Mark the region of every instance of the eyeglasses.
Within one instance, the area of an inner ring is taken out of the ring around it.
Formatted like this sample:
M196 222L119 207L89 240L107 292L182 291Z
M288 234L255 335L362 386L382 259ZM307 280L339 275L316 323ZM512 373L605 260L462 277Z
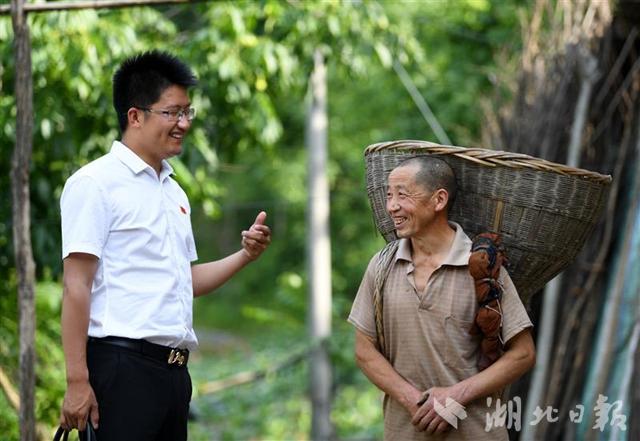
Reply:
M179 122L184 116L190 122L195 118L196 114L196 109L192 107L186 108L182 108L175 110L157 110L149 108L139 107L135 107L146 112L158 114L164 117L167 121L172 122Z

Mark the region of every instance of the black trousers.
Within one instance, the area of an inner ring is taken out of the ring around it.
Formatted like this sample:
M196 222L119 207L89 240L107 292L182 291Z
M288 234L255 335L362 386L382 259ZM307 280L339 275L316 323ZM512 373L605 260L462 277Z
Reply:
M128 349L110 345L90 342L87 347L87 361L91 385L96 396L99 413L99 426L95 433L99 441L187 441L187 419L192 390L191 379L186 366L178 367L133 351Z

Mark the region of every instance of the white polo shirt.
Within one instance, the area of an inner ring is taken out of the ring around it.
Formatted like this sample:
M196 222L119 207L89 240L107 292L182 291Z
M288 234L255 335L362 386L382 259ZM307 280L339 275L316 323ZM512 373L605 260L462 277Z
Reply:
M100 258L92 288L88 335L95 337L117 336L146 340L167 346L194 349L197 343L192 323L193 290L190 262L196 260L197 256L190 219L190 207L186 194L170 176L174 169L164 160L159 178L153 168L122 143L115 141L109 153L81 168L67 180L61 198L62 240L62 259L75 252L92 254Z

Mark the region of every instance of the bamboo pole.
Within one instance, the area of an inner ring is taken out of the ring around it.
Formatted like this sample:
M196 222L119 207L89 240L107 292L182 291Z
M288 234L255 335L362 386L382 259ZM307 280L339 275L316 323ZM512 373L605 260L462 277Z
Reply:
M621 378L618 394L612 401L619 401L623 403L628 400L632 399L632 379L634 376L634 360L637 348L638 348L640 339L640 314L636 313L635 324L632 329L628 347L622 351L626 352L623 358L623 366L621 370ZM623 428L617 424L613 424L609 435L610 439L639 439L638 436L625 438L627 426ZM632 413L633 403L626 403ZM627 418L627 425L630 425L630 418ZM636 307L636 311L639 309Z
M635 440L640 439L640 344L638 344L636 348L633 363L632 384L630 390L630 401L629 406L630 410L628 440Z
M208 0L84 0L82 1L68 1L35 3L24 3L23 9L24 13L33 13L70 10L93 9L114 9L126 7L148 6L169 4L186 3L195 3L207 1ZM6 15L11 13L11 5L0 5L0 15Z
M437 138L439 143L445 145L452 145L452 142L444 130L428 105L426 101L415 85L413 81L404 67L399 61L394 60L393 65L394 70L400 79L403 85L410 95L421 113L426 122L427 122Z
M600 244L587 279L579 289L580 294L567 312L563 316L564 326L559 337L550 378L547 383L547 396L546 403L556 403L560 397L559 417L566 420L565 426L567 439L575 438L576 425L567 417L575 401L576 393L579 389L579 384L583 378L589 355L589 348L593 346L592 337L592 332L596 325L599 318L599 311L601 307L598 300L599 296L594 289L598 280L602 278L606 260L611 248L612 237L617 220L615 215L618 204L620 179L614 179L607 204L606 213L602 216L606 220L600 240ZM630 150L632 126L631 122L627 120L620 149L612 175L621 177L624 164L628 161L628 151ZM544 434L554 440L553 432ZM571 353L576 355L567 355Z
M541 400L548 382L547 378L553 348L555 341L554 336L560 291L563 284L563 272L552 280L545 288L540 330L536 352L537 356L537 362L535 367L525 410L525 415L532 415L536 406L545 407ZM581 60L581 88L575 111L567 157L567 165L571 167L578 167L582 149L582 136L589 111L589 104L594 84L599 76L597 59L587 50L578 45L579 56ZM525 423L523 428L522 439L526 441L532 441L536 436L536 427Z
M635 226L635 217L639 211L640 203L637 197L633 197L630 202L621 232L621 248L618 253L619 259L616 263L615 274L612 278L613 282L608 288L606 301L597 335L598 336L594 349L598 355L594 360L588 376L586 386L584 390L585 404L586 409L592 406L599 394L605 394L611 366L611 355L614 350L613 345L616 329L619 319L619 310L623 294L625 279L625 274L628 269L627 263L631 254L631 240ZM582 437L588 441L597 439L597 431L588 431L584 433L587 427L592 427L596 415L590 415L585 424L580 426ZM634 181L631 194L636 195L640 194L640 161L636 161L636 165L632 175ZM636 141L636 151L640 151L640 136ZM636 127L640 124L640 114L639 112Z
M639 31L635 26L629 33L626 39L623 47L618 55L614 65L610 68L606 79L597 96L594 101L594 108L600 108L614 83L618 77L626 61L628 61L628 57L635 44Z

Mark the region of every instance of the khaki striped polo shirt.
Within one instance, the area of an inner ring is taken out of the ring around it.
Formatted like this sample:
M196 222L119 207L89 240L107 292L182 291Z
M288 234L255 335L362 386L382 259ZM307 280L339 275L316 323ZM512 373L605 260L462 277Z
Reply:
M392 268L385 283L383 319L385 340L390 356L390 363L401 376L422 391L438 386L450 386L477 373L476 365L480 338L469 334L477 309L473 279L467 270L472 242L457 223L450 222L456 231L454 241L446 259L431 275L423 292L418 292L414 282L410 240L401 238ZM485 397L466 406L467 418L458 422L458 427L439 437L429 437L423 432L415 432L411 417L400 403L385 395L384 404L384 440L418 440L441 439L508 440L506 427L495 427L485 430L487 416L496 410L495 403L489 408ZM370 261L347 320L370 337L376 337L373 301L375 271L379 252ZM502 335L504 343L532 324L507 272L501 267L500 280L504 288L502 301L503 317Z

